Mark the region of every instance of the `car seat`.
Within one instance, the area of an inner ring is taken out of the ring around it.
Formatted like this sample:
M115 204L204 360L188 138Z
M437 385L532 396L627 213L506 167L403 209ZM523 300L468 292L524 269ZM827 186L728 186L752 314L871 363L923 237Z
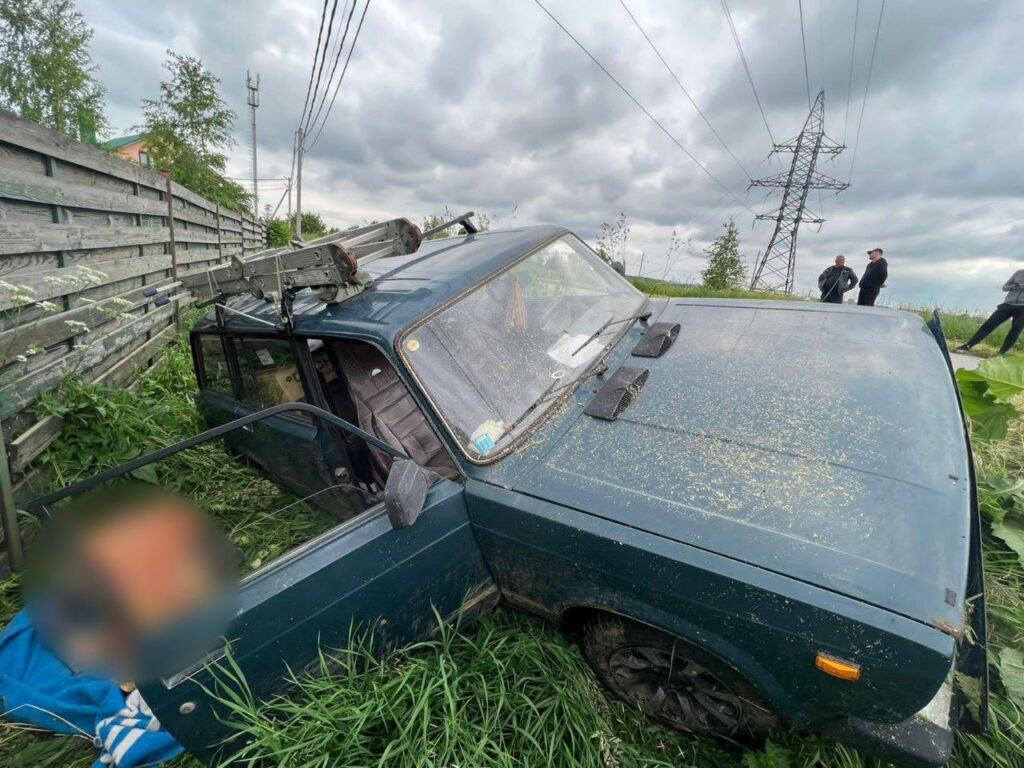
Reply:
M334 351L350 389L357 413L359 426L410 457L419 465L433 470L443 477L451 479L460 475L457 468L404 383L388 360L375 348L368 344L335 342ZM390 468L393 457L371 446L371 452L386 471Z

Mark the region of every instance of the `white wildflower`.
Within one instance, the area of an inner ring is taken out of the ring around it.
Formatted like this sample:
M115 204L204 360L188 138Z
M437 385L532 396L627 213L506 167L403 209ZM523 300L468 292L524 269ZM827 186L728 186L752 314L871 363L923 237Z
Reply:
M83 322L72 320L65 320L64 322L68 329L77 334L82 333L88 333L90 330L89 326Z

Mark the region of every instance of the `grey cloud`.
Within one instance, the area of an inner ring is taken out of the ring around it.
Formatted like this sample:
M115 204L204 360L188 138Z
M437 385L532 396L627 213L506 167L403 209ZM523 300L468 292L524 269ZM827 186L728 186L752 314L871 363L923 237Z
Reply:
M672 229L694 238L670 271L673 277L697 276L706 246L729 216L737 218L744 254L751 263L770 236L771 222L758 223L661 134L533 3L375 1L329 122L307 160L303 199L337 224L396 215L418 218L448 205L495 214L506 224L518 204L516 223L561 222L593 240L601 223L625 211L634 227L628 255L634 267L644 251L644 271L661 276ZM964 5L908 0L887 5L858 151L853 188L839 197L824 197L824 228L803 227L798 257L797 284L805 290L836 253L856 254L877 243L892 253L890 297L921 303L947 298L953 306L988 307L1008 266L1021 259L1024 163L1017 134L1024 119L1023 55L1016 37L1024 18L1024 8L1009 0ZM138 100L155 92L165 47L200 56L223 81L224 93L239 115L232 169L241 176L247 167L245 70L261 72L263 102L258 114L261 174L288 175L292 142L307 84L321 6L313 0L254 5L243 0L115 3L82 0L82 12L97 31L93 48L117 127L139 122ZM630 7L745 167L756 176L780 172L789 158L765 161L770 143L718 4L630 0ZM617 2L545 0L551 9L714 175L756 212L771 211L779 199L746 190L747 180L684 98ZM807 111L797 5L731 0L730 6L776 140L798 133ZM826 88L826 126L831 136L853 143L880 0L862 1L852 88L847 92L854 1L804 0L811 89ZM843 179L849 177L852 149L819 170Z

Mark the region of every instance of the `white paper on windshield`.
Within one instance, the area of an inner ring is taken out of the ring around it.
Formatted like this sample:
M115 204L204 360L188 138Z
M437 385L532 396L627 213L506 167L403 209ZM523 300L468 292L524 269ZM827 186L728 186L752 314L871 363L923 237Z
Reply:
M547 351L548 356L557 363L568 368L575 368L589 362L601 352L603 345L597 338L587 343L588 335L582 334L571 335L564 333L561 338L552 345Z

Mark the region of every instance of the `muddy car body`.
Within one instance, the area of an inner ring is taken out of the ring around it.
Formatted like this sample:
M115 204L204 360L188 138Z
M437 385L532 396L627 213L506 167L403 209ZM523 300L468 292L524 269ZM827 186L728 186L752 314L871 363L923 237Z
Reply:
M904 762L941 763L948 757L955 727L982 727L985 706L969 714L953 684L954 672L984 676L984 608L974 483L969 445L941 331L908 312L795 302L646 298L563 228L533 227L428 241L414 254L382 259L370 266L374 285L345 301L327 306L306 291L295 299L293 328L281 330L273 305L250 297L233 302L231 313L197 323L192 336L202 412L212 426L256 419L226 435L231 445L291 490L339 510L340 525L245 578L230 637L234 658L257 694L272 691L288 668L302 669L322 646L343 646L355 626L372 629L377 643L394 647L430 633L436 613L450 619L507 602L581 634L586 655L605 685L665 723L704 732L754 737L779 720L820 730ZM160 719L191 751L209 755L224 734L202 689L210 674L198 666L142 689ZM397 527L381 497L398 453L432 470L432 483L418 517ZM339 428L308 412L258 417L259 409L293 402L315 406L363 430ZM361 438L368 432L392 452Z

